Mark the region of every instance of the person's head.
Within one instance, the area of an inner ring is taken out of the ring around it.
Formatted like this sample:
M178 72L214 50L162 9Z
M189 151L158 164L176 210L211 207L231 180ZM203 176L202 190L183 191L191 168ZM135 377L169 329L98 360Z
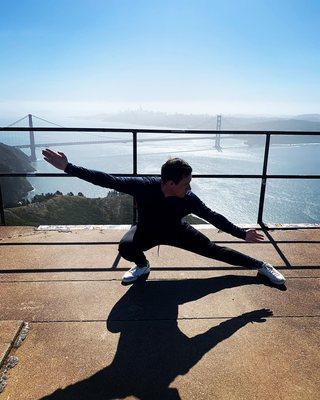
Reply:
M179 158L170 158L166 163L162 165L161 172L161 177L162 185L165 195L169 196L184 197L189 190L191 190L190 184L192 177L192 169L190 165L185 161Z

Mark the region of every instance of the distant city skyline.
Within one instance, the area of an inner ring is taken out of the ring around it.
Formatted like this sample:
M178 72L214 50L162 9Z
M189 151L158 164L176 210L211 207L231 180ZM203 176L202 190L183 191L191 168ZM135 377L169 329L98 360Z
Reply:
M13 118L31 113L50 118L86 116L140 108L171 113L259 115L264 116L289 116L320 113L320 65L319 38L320 1L237 0L212 1L124 0L93 1L85 0L56 1L14 0L2 4L0 18L0 118Z

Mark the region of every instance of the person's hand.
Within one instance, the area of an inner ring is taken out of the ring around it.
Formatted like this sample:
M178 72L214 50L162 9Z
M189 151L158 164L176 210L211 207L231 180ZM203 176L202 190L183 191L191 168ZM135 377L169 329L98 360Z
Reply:
M260 242L264 241L264 237L263 235L258 233L255 229L248 229L246 232L246 236L245 241L248 242Z
M64 171L68 163L68 160L64 153L60 152L55 152L49 149L41 150L44 157L44 160L51 164L58 169L62 170Z

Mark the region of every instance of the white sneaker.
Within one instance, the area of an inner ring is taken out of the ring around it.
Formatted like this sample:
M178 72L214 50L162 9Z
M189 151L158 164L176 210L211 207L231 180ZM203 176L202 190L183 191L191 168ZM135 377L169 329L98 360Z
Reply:
M285 277L270 264L265 262L264 262L262 267L258 269L258 274L264 275L265 276L273 283L277 285L281 285L285 283Z
M132 267L130 270L125 273L122 279L122 282L125 283L131 283L135 281L139 278L148 276L150 272L150 265L148 261L147 262L146 266L141 267L137 266Z

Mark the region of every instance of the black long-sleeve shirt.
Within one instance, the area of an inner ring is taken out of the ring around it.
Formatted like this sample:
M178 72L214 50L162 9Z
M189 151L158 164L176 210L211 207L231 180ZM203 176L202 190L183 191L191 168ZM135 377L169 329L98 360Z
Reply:
M190 214L194 214L210 223L219 229L241 239L245 239L246 235L245 229L239 228L222 215L213 211L209 208L191 191L187 192L184 198L180 198L173 196L165 197L161 189L161 179L156 177L119 177L98 171L91 170L68 163L65 169L66 173L97 185L108 188L134 196L136 200L138 208L138 226L146 231L159 232L167 231L169 229L181 226L182 222L182 218Z

